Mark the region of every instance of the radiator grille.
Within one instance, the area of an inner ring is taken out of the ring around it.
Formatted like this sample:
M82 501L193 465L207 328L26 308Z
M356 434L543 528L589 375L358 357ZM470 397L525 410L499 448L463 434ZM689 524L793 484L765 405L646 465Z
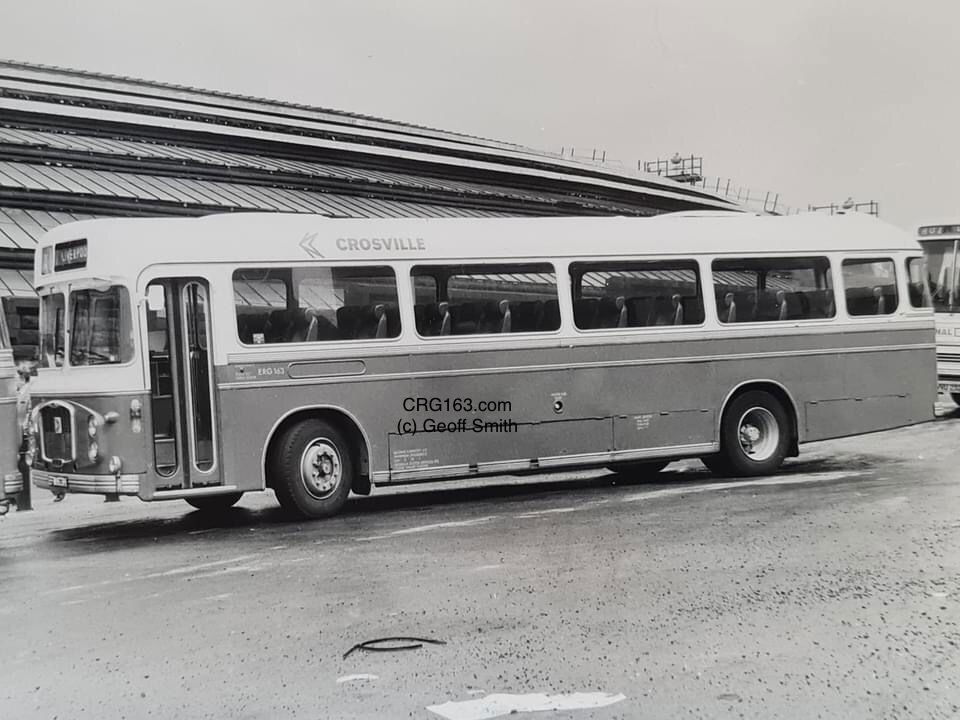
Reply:
M73 444L72 439L73 431L71 414L67 408L56 406L48 406L42 408L40 413L43 457L48 460L74 461L72 449Z

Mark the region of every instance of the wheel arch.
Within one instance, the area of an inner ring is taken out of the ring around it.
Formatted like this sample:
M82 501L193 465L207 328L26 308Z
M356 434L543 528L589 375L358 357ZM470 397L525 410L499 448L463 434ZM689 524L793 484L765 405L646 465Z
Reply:
M732 388L727 394L721 406L721 411L718 415L715 430L715 439L719 444L723 418L729 405L734 399L747 392L756 390L765 392L776 398L784 407L791 422L790 435L790 445L788 449L788 457L794 457L799 454L800 432L800 419L798 405L790 391L780 382L769 379L752 379L740 383Z
M291 409L276 421L268 433L262 449L261 466L264 487L269 488L271 484L268 471L270 455L278 440L288 428L305 419L316 418L329 422L339 429L347 438L355 452L356 473L351 489L355 494L369 495L371 487L370 441L356 417L341 407L326 405L309 405Z

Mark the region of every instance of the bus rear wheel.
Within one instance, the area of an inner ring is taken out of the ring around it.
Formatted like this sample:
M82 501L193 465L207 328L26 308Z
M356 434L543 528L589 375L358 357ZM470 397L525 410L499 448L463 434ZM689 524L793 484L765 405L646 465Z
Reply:
M950 393L951 398L955 404L960 405L960 393Z
M186 502L193 507L203 512L213 512L224 511L235 505L243 495L242 491L234 493L187 498Z
M283 433L274 451L271 472L272 486L282 508L291 515L301 518L321 518L336 514L346 503L354 477L353 455L343 435L334 425L318 418L308 418L293 425Z
M787 454L790 444L790 422L787 412L779 401L767 392L759 391L748 391L732 400L724 413L721 425L720 454L701 458L705 465L717 474L731 476L750 477L770 474L779 468Z

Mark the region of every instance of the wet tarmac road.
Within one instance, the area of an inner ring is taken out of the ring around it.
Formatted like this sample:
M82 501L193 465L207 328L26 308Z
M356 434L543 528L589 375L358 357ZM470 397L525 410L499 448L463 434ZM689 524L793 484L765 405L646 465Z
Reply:
M960 416L949 414L934 424L809 446L777 476L754 481L715 481L695 462L673 464L652 483L627 483L603 471L406 489L355 499L341 517L307 524L283 521L270 495L251 496L219 520L209 520L180 502L148 505L132 500L106 505L96 498L36 499L37 511L0 519L0 718L438 718L426 706L479 698L489 693L611 693L625 698L606 707L512 717L617 718L908 718L959 717L960 704ZM345 652L360 641L395 635L440 639L447 644L394 653Z

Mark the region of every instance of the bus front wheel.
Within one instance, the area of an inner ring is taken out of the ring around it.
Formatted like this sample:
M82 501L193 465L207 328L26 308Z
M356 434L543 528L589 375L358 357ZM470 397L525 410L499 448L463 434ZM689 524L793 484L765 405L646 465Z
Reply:
M213 512L224 511L235 505L243 495L242 491L234 493L187 498L186 502L198 510L205 512Z
M331 516L338 512L346 503L353 480L353 461L349 446L341 432L333 425L318 418L309 418L296 423L284 432L273 455L272 485L281 507L291 515L302 518L319 518Z
M701 459L716 474L732 476L756 476L770 474L779 468L787 454L790 444L790 422L786 411L781 403L773 396L763 391L748 391L732 400L724 413L721 425L720 454Z

